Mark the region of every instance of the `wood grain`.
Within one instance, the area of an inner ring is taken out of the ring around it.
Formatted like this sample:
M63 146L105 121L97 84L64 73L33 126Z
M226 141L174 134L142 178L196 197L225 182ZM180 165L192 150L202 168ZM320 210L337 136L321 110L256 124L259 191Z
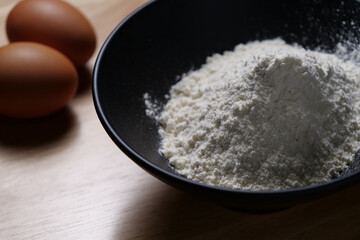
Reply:
M81 80L80 91L67 108L54 115L42 119L29 121L15 121L0 117L0 239L111 239L115 240L132 239L315 239L355 239L360 236L360 199L360 185L354 186L340 193L283 211L270 214L248 214L235 212L183 193L164 184L143 171L124 155L112 142L103 129L97 117L93 106L90 88L90 77L96 53L86 67L80 70ZM98 39L98 49L115 26L132 11L146 0L67 0L78 8L90 19L96 30ZM0 0L0 45L7 44L4 25L7 14L17 1L11 0Z

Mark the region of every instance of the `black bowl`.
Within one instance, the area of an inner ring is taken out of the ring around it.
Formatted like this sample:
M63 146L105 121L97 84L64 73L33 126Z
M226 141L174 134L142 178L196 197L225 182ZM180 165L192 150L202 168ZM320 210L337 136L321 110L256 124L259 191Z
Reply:
M153 97L165 102L164 96L183 73L198 68L204 63L207 56L227 50L232 50L236 44L250 41L280 37L290 43L295 42L311 49L320 46L324 49L331 51L339 41L350 36L354 43L359 38L360 4L356 1L347 1L269 0L159 0L150 2L136 11L116 27L103 46L96 61L93 77L93 89L94 103L101 122L109 135L119 148L141 167L157 178L175 187L231 208L253 210L271 210L285 208L329 194L349 186L358 181L360 175L357 170L351 171L346 175L325 183L307 187L277 191L249 191L228 189L199 183L189 180L175 172L158 152L160 138L157 132L158 127L153 119L146 116L143 94L147 92Z

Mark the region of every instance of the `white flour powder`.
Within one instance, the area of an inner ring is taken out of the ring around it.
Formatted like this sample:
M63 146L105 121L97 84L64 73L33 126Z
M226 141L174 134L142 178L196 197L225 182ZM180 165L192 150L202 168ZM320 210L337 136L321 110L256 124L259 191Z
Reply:
M359 146L360 136L360 103L359 80L360 72L352 62L344 62L334 55L306 50L300 47L289 45L279 39L237 45L233 52L226 52L222 55L216 54L208 58L206 63L199 70L191 72L171 88L169 100L158 118L161 128L159 132L162 138L161 151L179 173L190 179L208 184L231 188L258 190L270 190L292 188L314 184L326 181L337 175L352 159Z

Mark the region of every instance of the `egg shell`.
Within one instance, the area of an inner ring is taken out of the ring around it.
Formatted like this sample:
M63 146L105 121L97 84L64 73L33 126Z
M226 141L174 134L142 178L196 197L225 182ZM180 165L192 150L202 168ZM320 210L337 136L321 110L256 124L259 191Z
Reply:
M0 48L0 113L9 117L24 118L32 118L44 116L57 111L65 106L75 94L78 86L78 77L76 69L72 62L66 56L54 49L41 44L29 42L16 42Z
M84 65L93 54L96 47L96 36L92 26L84 15L71 5L63 1L55 0L25 0L19 2L11 11L7 17L6 26L7 35L10 42L23 41L29 41L41 43L52 47L58 50L64 54L78 67Z

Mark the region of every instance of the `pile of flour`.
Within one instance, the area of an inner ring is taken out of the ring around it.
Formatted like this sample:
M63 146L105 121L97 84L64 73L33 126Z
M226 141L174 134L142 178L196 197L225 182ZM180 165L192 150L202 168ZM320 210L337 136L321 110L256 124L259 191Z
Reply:
M335 55L306 50L298 46L289 45L279 39L240 44L233 51L212 55L201 68L187 74L171 88L169 100L158 117L161 127L159 131L162 139L160 151L177 171L188 178L200 182L223 187L256 190L271 190L293 188L324 182L338 175L352 159L359 147L360 137L360 97L359 84L360 70L350 61L343 61Z

